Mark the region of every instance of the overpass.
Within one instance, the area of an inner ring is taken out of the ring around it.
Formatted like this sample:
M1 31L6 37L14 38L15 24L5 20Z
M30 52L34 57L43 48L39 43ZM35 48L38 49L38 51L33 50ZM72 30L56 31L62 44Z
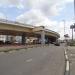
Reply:
M56 38L57 40L60 36L58 33L51 30L45 29L45 27L43 26L34 26L26 24L24 24L16 22L5 20L1 19L0 22L0 35L7 35L18 36L22 36L22 44L24 45L26 40L25 37L37 37L38 39L41 38L41 44L45 44L45 39L47 39L47 41L52 41L52 42L56 41ZM13 38L12 36L12 42L13 40L14 36Z

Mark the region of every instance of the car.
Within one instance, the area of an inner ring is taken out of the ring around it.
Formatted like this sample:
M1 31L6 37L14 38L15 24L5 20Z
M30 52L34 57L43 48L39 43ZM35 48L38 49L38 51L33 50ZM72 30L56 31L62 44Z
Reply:
M60 46L60 43L59 42L55 42L54 45L56 46Z
M11 44L13 42L7 41L5 41L5 44Z
M0 45L3 45L4 43L4 42L0 40Z

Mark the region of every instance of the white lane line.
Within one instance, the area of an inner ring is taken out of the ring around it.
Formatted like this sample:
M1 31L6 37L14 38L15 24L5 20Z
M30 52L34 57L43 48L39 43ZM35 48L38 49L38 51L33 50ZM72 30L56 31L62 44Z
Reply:
M67 53L65 49L65 51L65 56Z
M67 61L68 59L68 55L65 55L66 59Z
M31 59L27 59L26 62L31 62L33 60Z
M66 61L66 71L69 71L69 61Z
M65 49L65 53L66 65L66 69L65 73L66 71L65 75L69 75L70 67L69 58L67 54L67 51Z

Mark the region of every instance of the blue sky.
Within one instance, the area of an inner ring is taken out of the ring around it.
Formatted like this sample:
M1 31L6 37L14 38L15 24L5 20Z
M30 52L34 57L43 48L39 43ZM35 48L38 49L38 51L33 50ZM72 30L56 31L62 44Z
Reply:
M62 0L64 1L58 0L0 0L0 18L6 18L6 16L8 20L16 21L24 23L27 23L33 25L43 25L47 28L55 31L60 32L61 36L62 39L63 37L63 24L62 20L65 20L66 22L66 32L69 33L70 33L68 29L69 28L68 24L70 25L72 23L74 14L73 0ZM58 24L58 28L57 26Z
M12 8L8 7L4 8L5 7L0 7L0 12L4 14L6 17L7 15L7 19L12 20L14 20L15 21L17 16L23 13L25 10L21 10L16 8L17 7L10 7Z

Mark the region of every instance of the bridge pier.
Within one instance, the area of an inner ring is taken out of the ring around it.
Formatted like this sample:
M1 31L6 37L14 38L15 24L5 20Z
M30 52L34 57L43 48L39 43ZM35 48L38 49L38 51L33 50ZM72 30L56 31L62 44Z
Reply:
M45 31L43 29L41 32L41 44L45 44Z
M11 36L11 42L14 43L16 39L14 38L17 36Z
M9 35L6 35L6 41L10 40L9 39Z
M26 38L26 34L24 32L22 35L22 45L25 45L26 40L25 36Z

